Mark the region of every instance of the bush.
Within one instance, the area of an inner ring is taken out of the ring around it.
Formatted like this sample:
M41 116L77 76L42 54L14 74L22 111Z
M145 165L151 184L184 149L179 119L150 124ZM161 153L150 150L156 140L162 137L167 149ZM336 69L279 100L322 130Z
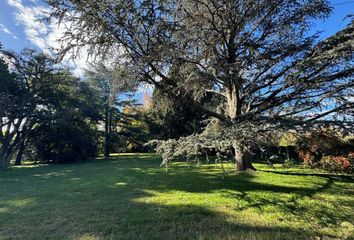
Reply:
M353 150L354 146L352 142L343 140L343 137L331 131L327 130L328 131L321 131L313 132L300 138L297 143L298 155L301 160L306 164L311 164L309 165L315 164L320 161L321 161L322 157L327 156L347 156L349 152Z
M299 159L300 159L306 164L312 164L312 163L314 159L314 155L309 151L307 151L302 149L300 150L299 151Z
M353 172L354 158L350 155L346 156L326 156L322 157L318 164L321 167L329 171L334 172L340 172L351 173Z

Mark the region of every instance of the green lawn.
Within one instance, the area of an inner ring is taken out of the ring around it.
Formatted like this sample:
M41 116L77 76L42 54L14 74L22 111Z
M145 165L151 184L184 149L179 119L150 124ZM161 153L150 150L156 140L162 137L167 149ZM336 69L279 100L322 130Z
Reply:
M152 154L135 154L133 155L117 155L109 160L98 160L77 164L42 166L25 166L11 169L0 175L0 239L164 239L168 240L173 239L354 239L354 182L352 177L324 174L308 169L293 168L289 169L278 168L276 172L264 165L256 164L259 171L252 173L230 173L223 179L220 167L213 164L189 167L184 163L176 163L171 165L168 172L159 167L160 159Z

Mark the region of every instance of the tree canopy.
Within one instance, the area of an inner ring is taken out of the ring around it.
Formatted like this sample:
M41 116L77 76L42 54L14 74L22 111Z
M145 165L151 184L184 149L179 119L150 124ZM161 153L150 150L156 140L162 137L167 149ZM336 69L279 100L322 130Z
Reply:
M170 95L175 95L181 90L192 92L194 97L190 104L196 105L211 117L217 118L226 129L230 127L239 131L248 123L252 126L262 126L260 131L274 130L274 126L303 127L309 123L312 127L317 124L336 123L351 130L348 124L352 124L353 90L353 21L343 30L323 41L318 41L318 35L310 33L312 23L315 19L327 17L332 12L328 1L271 0L253 1L234 0L230 1L199 0L185 1L148 0L138 1L98 1L48 0L48 4L52 7L51 17L67 23L69 27L58 55L59 60L71 50L79 50L83 46L87 46L91 53L104 58L113 52L116 59L123 59L127 70L134 79L150 83ZM245 151L242 143L244 138L249 139L249 130L243 129L237 140L231 136L230 149L239 156L243 156ZM202 97L209 93L216 94L220 99L217 107L206 107L198 102ZM243 170L251 166L238 157L238 169ZM168 74L178 64L178 74ZM256 135L258 131L252 128Z
M318 41L318 34L310 34L311 25L314 20L328 16L331 11L328 1L267 0L257 1L216 1L212 0L174 1L97 1L47 0L48 4L52 7L51 16L67 23L69 30L62 42L62 47L59 51L59 59L70 50L78 50L83 46L88 46L92 54L104 57L109 53L116 52L115 58L124 58L129 73L137 79L153 84L167 93L174 96L181 90L193 93L194 98L192 102L211 116L220 120L224 126L239 130L241 125L248 122L253 126L261 126L262 131L273 129L276 124L291 127L302 127L307 124L338 123L347 128L352 121L353 93L353 21L342 31L323 41ZM197 101L203 96L210 93L218 95L221 99L218 107L209 108ZM241 141L251 135L243 129L244 134L230 143L233 152L244 152ZM239 171L248 168L251 164L242 164L242 160L238 158ZM178 74L169 74L174 66L178 66Z
M94 92L78 79L72 76L68 70L54 64L53 59L41 53L31 50L25 50L19 54L2 51L9 64L0 59L0 86L1 104L0 119L1 123L0 148L0 164L1 169L7 168L12 157L17 153L16 163L20 164L22 156L26 147L31 149L36 161L52 161L56 162L77 161L95 155L95 142L94 125L90 124L98 120L98 116ZM11 71L7 66L11 65Z

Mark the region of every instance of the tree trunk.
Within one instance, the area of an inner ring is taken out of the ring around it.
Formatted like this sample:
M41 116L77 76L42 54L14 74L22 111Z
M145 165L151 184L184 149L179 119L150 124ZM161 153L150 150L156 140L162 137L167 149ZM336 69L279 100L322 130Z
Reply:
M28 129L29 129L34 125L28 125L28 121L24 118L25 119L17 119L17 121L13 119L8 124L6 132L5 130L5 135L2 137L0 145L0 169L5 169L9 167L11 158L14 154L21 146L22 141L25 141L26 137L27 135L28 137ZM22 130L20 131L19 132L20 126L22 126ZM23 151L21 154L22 155Z
M249 170L247 169L253 170L255 171L256 169L252 164L250 160L245 157L238 157L236 154L235 158L236 162L236 170L239 171L244 171Z
M0 170L4 170L8 168L9 164L10 157L7 151L7 150L6 146L2 146L2 149L0 151Z
M239 145L235 143L234 145L235 157L236 167L237 171L245 171L249 169L255 171L256 169L252 164L251 160L249 156Z
M239 93L239 90L237 86L237 83L233 82L231 82L229 87L226 93L227 99L228 115L232 122L233 121L237 118L237 116L241 115L241 105ZM256 170L253 166L250 159L249 154L246 153L242 148L239 143L235 141L233 145L235 156L236 167L237 171L245 171L249 169L254 170Z
M20 145L19 148L16 158L15 163L15 165L21 165L22 161L22 159L25 148L26 145L25 140L22 140Z
M237 116L241 114L241 106L240 99L237 86L235 85L237 84L231 84L228 89L226 93L227 99L227 112L229 117L232 121L236 119Z
M110 154L110 131L109 123L110 119L108 106L105 106L105 138L104 155L107 159L108 158Z

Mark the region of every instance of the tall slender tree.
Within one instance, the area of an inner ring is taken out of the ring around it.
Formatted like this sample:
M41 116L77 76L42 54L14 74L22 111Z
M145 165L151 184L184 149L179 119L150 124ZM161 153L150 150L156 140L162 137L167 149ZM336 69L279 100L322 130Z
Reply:
M120 118L120 109L122 100L119 99L119 95L125 92L133 90L136 86L133 81L129 81L125 70L121 68L111 68L106 66L103 62L99 62L99 63L91 65L91 69L86 70L86 80L91 87L96 91L99 98L100 105L101 105L103 110L102 119L104 123L104 156L109 157L111 149L111 138L113 134L114 128L118 118Z

